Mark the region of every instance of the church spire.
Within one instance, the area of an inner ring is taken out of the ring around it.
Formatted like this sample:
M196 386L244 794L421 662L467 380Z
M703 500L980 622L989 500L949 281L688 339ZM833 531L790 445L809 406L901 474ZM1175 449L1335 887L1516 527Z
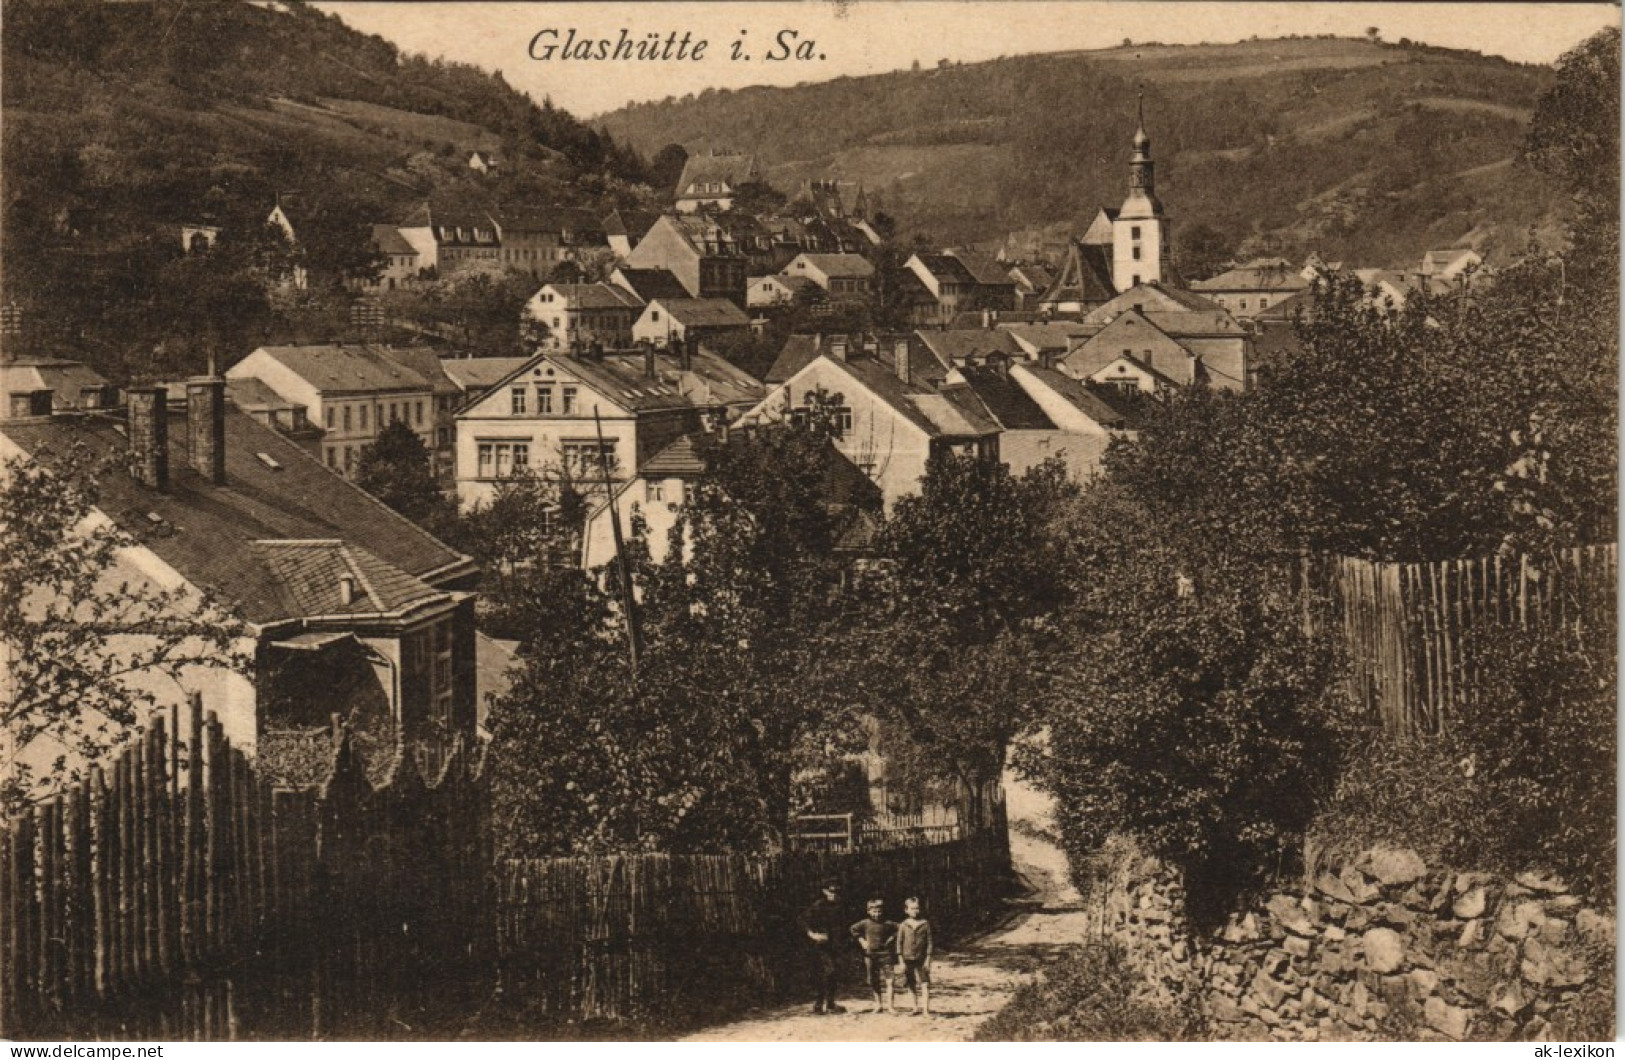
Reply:
M1138 93L1137 107L1138 113L1138 124L1133 139L1133 152L1131 157L1130 192L1141 191L1154 198L1155 181L1154 176L1154 165L1151 155L1151 142L1144 125L1143 87Z

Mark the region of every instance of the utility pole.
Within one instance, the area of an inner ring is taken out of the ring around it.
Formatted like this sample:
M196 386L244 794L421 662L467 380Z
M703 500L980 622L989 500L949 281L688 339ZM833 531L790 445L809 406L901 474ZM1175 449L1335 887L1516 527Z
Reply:
M594 404L594 418L599 463L602 474L615 547L616 562L620 583L622 604L626 621L628 655L632 673L636 677L640 653L640 644L635 599L619 514L615 504L615 497L598 406Z

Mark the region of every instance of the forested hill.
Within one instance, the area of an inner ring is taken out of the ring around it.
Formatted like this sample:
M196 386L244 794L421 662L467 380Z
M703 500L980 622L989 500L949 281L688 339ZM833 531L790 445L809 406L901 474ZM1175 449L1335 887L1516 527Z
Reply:
M1371 265L1410 263L1426 248L1471 242L1495 259L1523 247L1531 227L1549 229L1564 197L1514 162L1531 109L1551 70L1473 54L1404 43L1324 38L1181 47L1138 45L1100 51L1035 55L796 86L708 92L693 98L630 106L601 118L602 127L648 154L673 141L693 151L720 145L759 151L779 184L816 176L862 181L904 225L939 240L996 238L1028 226L1050 227L1052 236L1086 223L1098 204L1117 205L1124 195L1129 138L1134 130L1137 86L1144 85L1146 118L1158 165L1159 191L1179 230L1205 224L1244 254L1310 251Z
M129 351L97 354L97 340L128 348L198 324L204 301L171 276L160 283L156 274L174 264L158 251L179 248L178 223L210 223L229 233L260 227L280 195L325 230L365 239L369 223L395 221L432 191L471 188L483 179L467 169L468 152L481 148L502 157L502 175L479 184L487 198L536 205L614 206L618 197L636 199L641 160L567 113L529 98L494 74L469 66L404 55L386 40L355 31L333 16L289 0L142 0L109 4L88 0L5 0L0 87L3 92L5 289L36 321L70 328L89 345L80 353L122 376L114 362ZM192 320L162 320L177 307ZM313 253L335 251L329 239Z

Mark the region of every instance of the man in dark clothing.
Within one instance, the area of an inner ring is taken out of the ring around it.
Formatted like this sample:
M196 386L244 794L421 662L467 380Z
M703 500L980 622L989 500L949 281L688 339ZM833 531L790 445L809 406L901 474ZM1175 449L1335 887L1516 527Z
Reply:
M818 991L813 1014L839 1014L847 1011L835 1001L837 974L836 952L834 940L846 926L841 912L838 883L829 879L822 889L822 897L807 908L799 918L799 926L810 942L811 963Z

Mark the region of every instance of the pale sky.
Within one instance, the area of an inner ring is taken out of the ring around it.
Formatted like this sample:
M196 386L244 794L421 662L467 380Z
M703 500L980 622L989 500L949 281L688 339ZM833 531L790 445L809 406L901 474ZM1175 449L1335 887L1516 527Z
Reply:
M1620 9L1612 4L1169 2L1097 2L1073 0L780 0L772 2L385 3L323 0L316 6L337 14L355 28L387 38L403 49L500 70L511 84L587 119L630 102L759 84L784 85L904 69L916 61L929 68L941 59L972 62L1008 55L1117 46L1124 38L1167 43L1230 42L1250 38L1329 33L1353 37L1376 25L1386 41L1412 40L1499 55L1518 61L1547 63L1604 26L1620 24ZM617 40L622 28L635 40L672 34L710 42L700 61L536 61L528 54L532 39L547 29L563 44L572 28L578 38ZM767 47L783 29L796 31L795 43L814 40L818 59L766 62ZM737 40L748 59L734 62L729 56Z

